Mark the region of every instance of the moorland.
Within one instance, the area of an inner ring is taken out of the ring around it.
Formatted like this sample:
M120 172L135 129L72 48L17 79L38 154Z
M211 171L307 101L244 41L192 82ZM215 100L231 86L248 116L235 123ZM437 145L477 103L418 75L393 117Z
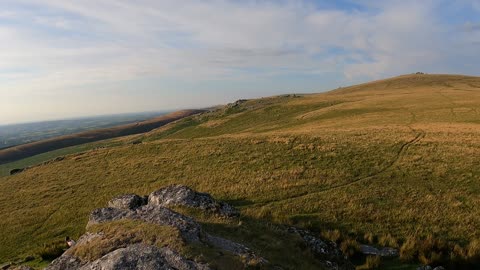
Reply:
M94 208L103 206L112 196L125 193L147 194L151 191L170 184L183 184L210 194L240 209L242 222L247 230L242 230L227 221L203 218L207 228L248 244L267 258L281 258L290 251L275 244L264 231L274 232L275 224L284 224L305 228L336 242L353 258L358 243L397 247L400 251L400 261L404 263L454 265L458 263L477 263L480 256L480 100L480 78L456 75L434 75L420 74L401 76L333 90L325 93L302 95L295 94L239 101L214 110L189 116L148 132L119 138L83 146L82 151L69 151L60 159L32 167L17 175L0 177L0 262L41 253L42 249L68 235L76 237L84 233L89 212ZM53 153L42 158L55 158Z

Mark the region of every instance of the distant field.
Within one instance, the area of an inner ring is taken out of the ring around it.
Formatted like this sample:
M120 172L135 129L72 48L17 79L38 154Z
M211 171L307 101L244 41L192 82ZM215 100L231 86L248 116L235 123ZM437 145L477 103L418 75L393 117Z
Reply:
M43 153L63 148L86 143L113 138L123 136L146 132L159 127L168 123L182 118L187 116L201 112L201 110L183 110L140 122L100 129L71 134L52 138L21 145L9 147L0 151L0 165L22 159L34 156Z
M229 105L215 111L188 117L155 130L135 137L139 144L120 143L70 156L60 161L36 167L19 174L0 178L0 261L35 253L41 245L70 235L76 237L82 234L90 211L105 204L112 196L123 193L146 194L167 184L180 183L211 194L240 208L244 219L299 226L335 239L336 234L359 241L407 248L413 242L415 251L430 242L434 248L445 242L454 245L457 253L448 253L444 250L412 255L413 264L428 263L438 257L452 260L476 256L480 242L480 127L480 78L448 75L409 75L336 90L322 94L296 96L292 95L252 100ZM239 237L233 229L224 234ZM398 269L398 262L393 262L390 269Z

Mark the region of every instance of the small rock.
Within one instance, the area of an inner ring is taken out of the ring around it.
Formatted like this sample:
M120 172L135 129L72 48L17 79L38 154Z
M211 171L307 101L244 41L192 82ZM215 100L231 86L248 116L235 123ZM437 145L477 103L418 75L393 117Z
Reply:
M437 266L439 267L436 267L432 270L445 270L445 268L441 266Z
M22 169L17 168L15 169L10 170L10 175L13 175L18 174L24 171L23 167Z
M114 198L108 202L108 206L114 208L123 209L127 209L132 210L137 208L147 203L147 199L143 197L141 197L135 194L124 194L126 195L121 195Z
M397 257L400 255L399 254L398 250L393 248L387 247L385 247L381 249L376 248L372 246L366 245L360 245L360 250L363 254L368 255L374 255L384 257Z

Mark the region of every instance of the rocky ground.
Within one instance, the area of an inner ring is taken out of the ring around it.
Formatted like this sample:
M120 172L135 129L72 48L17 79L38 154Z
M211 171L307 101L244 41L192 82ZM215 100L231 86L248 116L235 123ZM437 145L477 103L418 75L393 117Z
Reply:
M218 254L225 254L236 260L242 264L241 268L269 269L283 269L282 266L270 261L259 253L243 244L205 232L200 224L194 218L178 213L170 208L181 207L193 208L227 218L235 218L240 214L235 208L225 203L217 201L208 194L197 192L185 186L173 185L156 191L144 197L133 194L122 195L112 199L106 208L95 209L91 214L87 227L87 233L80 237L76 244L49 265L47 270L90 269L175 269L183 270L224 268L229 269L228 265L214 264L208 261L208 257L197 256L193 253L185 252L185 247L196 247L202 253L208 250L213 250ZM288 233L295 234L299 236L325 269L354 269L354 267L346 258L334 243L318 238L308 231L295 228L287 228ZM138 224L148 224L144 226L159 226L163 232L171 230L178 233L178 239L156 239L152 242L151 238L160 238L156 233L150 234L142 232L144 239L138 237ZM136 222L134 226L127 229L119 227L126 222ZM98 229L94 232L89 231L96 226L104 226L104 231Z

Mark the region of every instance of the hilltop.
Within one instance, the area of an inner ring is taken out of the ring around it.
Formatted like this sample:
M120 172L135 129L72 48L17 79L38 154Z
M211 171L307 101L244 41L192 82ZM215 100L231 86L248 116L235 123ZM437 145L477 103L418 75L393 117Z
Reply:
M110 146L65 156L60 160L29 169L17 175L0 178L0 261L41 253L42 245L51 243L67 235L78 237L84 233L91 209L104 206L112 196L127 193L145 194L171 184L185 184L239 208L243 224L260 224L274 231L275 223L305 228L345 246L344 252L349 252L348 245L355 246L357 242L399 248L402 259L413 263L442 264L478 258L480 251L480 234L476 227L480 218L480 78L454 75L419 75L402 76L339 89L325 93L305 95L287 95L235 102L212 111L190 116L146 133L119 138ZM265 249L265 245L252 243L236 233L238 228L211 226L211 230L250 246L255 252L269 260L283 255Z

